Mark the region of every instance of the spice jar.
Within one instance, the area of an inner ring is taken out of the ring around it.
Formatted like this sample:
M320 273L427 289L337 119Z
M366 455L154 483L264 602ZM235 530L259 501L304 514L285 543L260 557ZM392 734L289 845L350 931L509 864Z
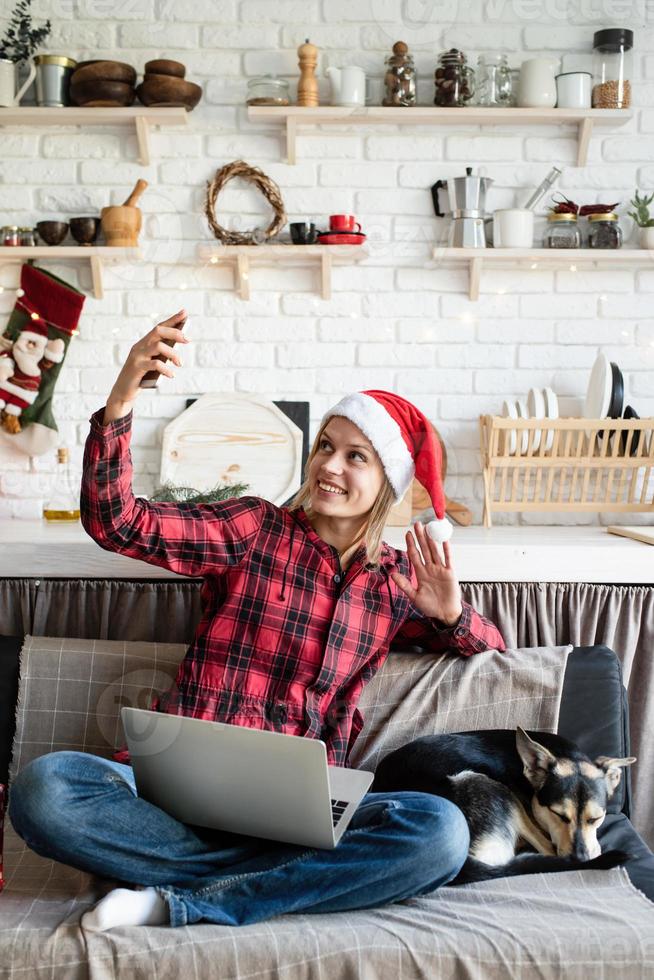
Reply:
M382 101L382 106L416 106L416 97L417 79L413 58L409 52L406 43L399 41L394 44L392 49L393 53L385 59L386 69L384 79L385 95Z
M17 226L5 226L3 230L3 244L6 246L19 246L20 242L18 228Z
M443 107L462 107L468 104L474 94L474 70L468 66L465 54L457 49L453 48L448 51L440 53L438 60L438 66L435 71L435 91L434 104Z
M251 78L247 84L247 105L275 105L284 106L289 105L289 84L286 80L273 75L264 75Z
M19 233L20 246L36 246L37 243L34 229L30 227L23 227L18 229Z
M481 106L494 107L510 106L511 102L512 80L506 54L498 53L479 54L477 63L476 82L477 104Z
M631 104L631 84L632 64L633 30L613 28L595 32L593 43L593 81L592 102L593 108L628 108Z
M613 212L607 213L597 213L588 215L589 226L588 247L596 249L616 249L621 247L623 242L623 234L618 221L618 215Z
M559 213L553 212L548 215L548 226L545 232L543 243L544 248L581 248L581 234L577 222L577 215L573 213Z

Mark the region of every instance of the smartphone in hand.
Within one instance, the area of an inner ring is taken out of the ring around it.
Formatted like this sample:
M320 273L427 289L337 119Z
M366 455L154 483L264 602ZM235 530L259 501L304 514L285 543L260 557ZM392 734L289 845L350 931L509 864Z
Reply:
M139 388L146 388L151 389L157 387L159 379L161 376L160 372L155 369L153 369L146 372L143 376L139 384ZM183 330L188 321L188 317L177 325L178 329ZM170 359L162 354L155 355L156 359L166 362ZM176 342L176 341L169 342L169 346L174 347Z

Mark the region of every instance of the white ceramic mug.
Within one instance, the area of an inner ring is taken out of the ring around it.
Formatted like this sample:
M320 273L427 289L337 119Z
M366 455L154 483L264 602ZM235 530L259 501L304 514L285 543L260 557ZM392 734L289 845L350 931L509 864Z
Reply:
M562 108L591 108L591 73L578 71L558 74L556 77L557 107Z
M495 211L493 217L493 248L531 248L533 244L534 220L534 211L527 209L501 209Z
M521 65L519 81L518 103L519 107L552 108L556 105L557 95L556 91L555 70L559 62L543 56L525 61Z
M326 69L326 73L330 80L332 91L332 104L344 106L364 106L366 101L366 76L364 70L357 66L348 66L343 68L330 67Z
M30 63L29 73L27 78L23 85L17 90L18 78L17 65L9 59L4 58L0 58L0 106L5 107L11 107L18 106L21 98L33 81L36 74L36 69L33 63Z

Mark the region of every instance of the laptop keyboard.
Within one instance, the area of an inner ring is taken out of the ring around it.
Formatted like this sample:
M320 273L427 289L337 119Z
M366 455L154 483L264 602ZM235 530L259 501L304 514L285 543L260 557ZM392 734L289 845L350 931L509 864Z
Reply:
M333 820L333 826L335 827L341 818L345 810L349 804L349 801L346 801L331 799L332 814Z

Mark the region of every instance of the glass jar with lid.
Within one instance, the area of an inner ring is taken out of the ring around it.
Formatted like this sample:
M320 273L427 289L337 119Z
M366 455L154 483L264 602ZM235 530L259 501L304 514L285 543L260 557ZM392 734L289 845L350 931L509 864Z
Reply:
M36 234L34 229L30 227L22 227L18 229L20 244L22 246L36 246L37 244Z
M618 216L614 211L605 213L592 213L588 215L589 226L588 241L588 247L596 249L616 249L621 247L623 242L623 233L618 221Z
M248 80L246 105L271 105L286 106L290 104L289 91L289 83L284 79L269 74L255 77Z
M476 102L479 106L496 107L505 107L511 105L512 78L506 55L501 53L479 54L475 81L476 95Z
M20 242L18 226L5 226L3 229L3 246L19 246Z
M595 32L593 42L593 80L592 103L593 108L607 109L630 108L632 97L631 88L632 66L633 31L621 28L611 28Z
M435 72L435 89L434 104L443 107L462 107L469 104L474 94L475 88L475 71L467 65L467 59L464 53L455 48L453 48L440 54Z
M417 77L413 59L405 42L399 41L393 45L392 52L385 60L385 72L384 79L385 93L382 102L382 106L415 106L417 90Z
M581 235L577 221L577 215L573 213L559 213L553 212L548 215L548 224L543 241L543 248L568 248L572 249L581 247Z

